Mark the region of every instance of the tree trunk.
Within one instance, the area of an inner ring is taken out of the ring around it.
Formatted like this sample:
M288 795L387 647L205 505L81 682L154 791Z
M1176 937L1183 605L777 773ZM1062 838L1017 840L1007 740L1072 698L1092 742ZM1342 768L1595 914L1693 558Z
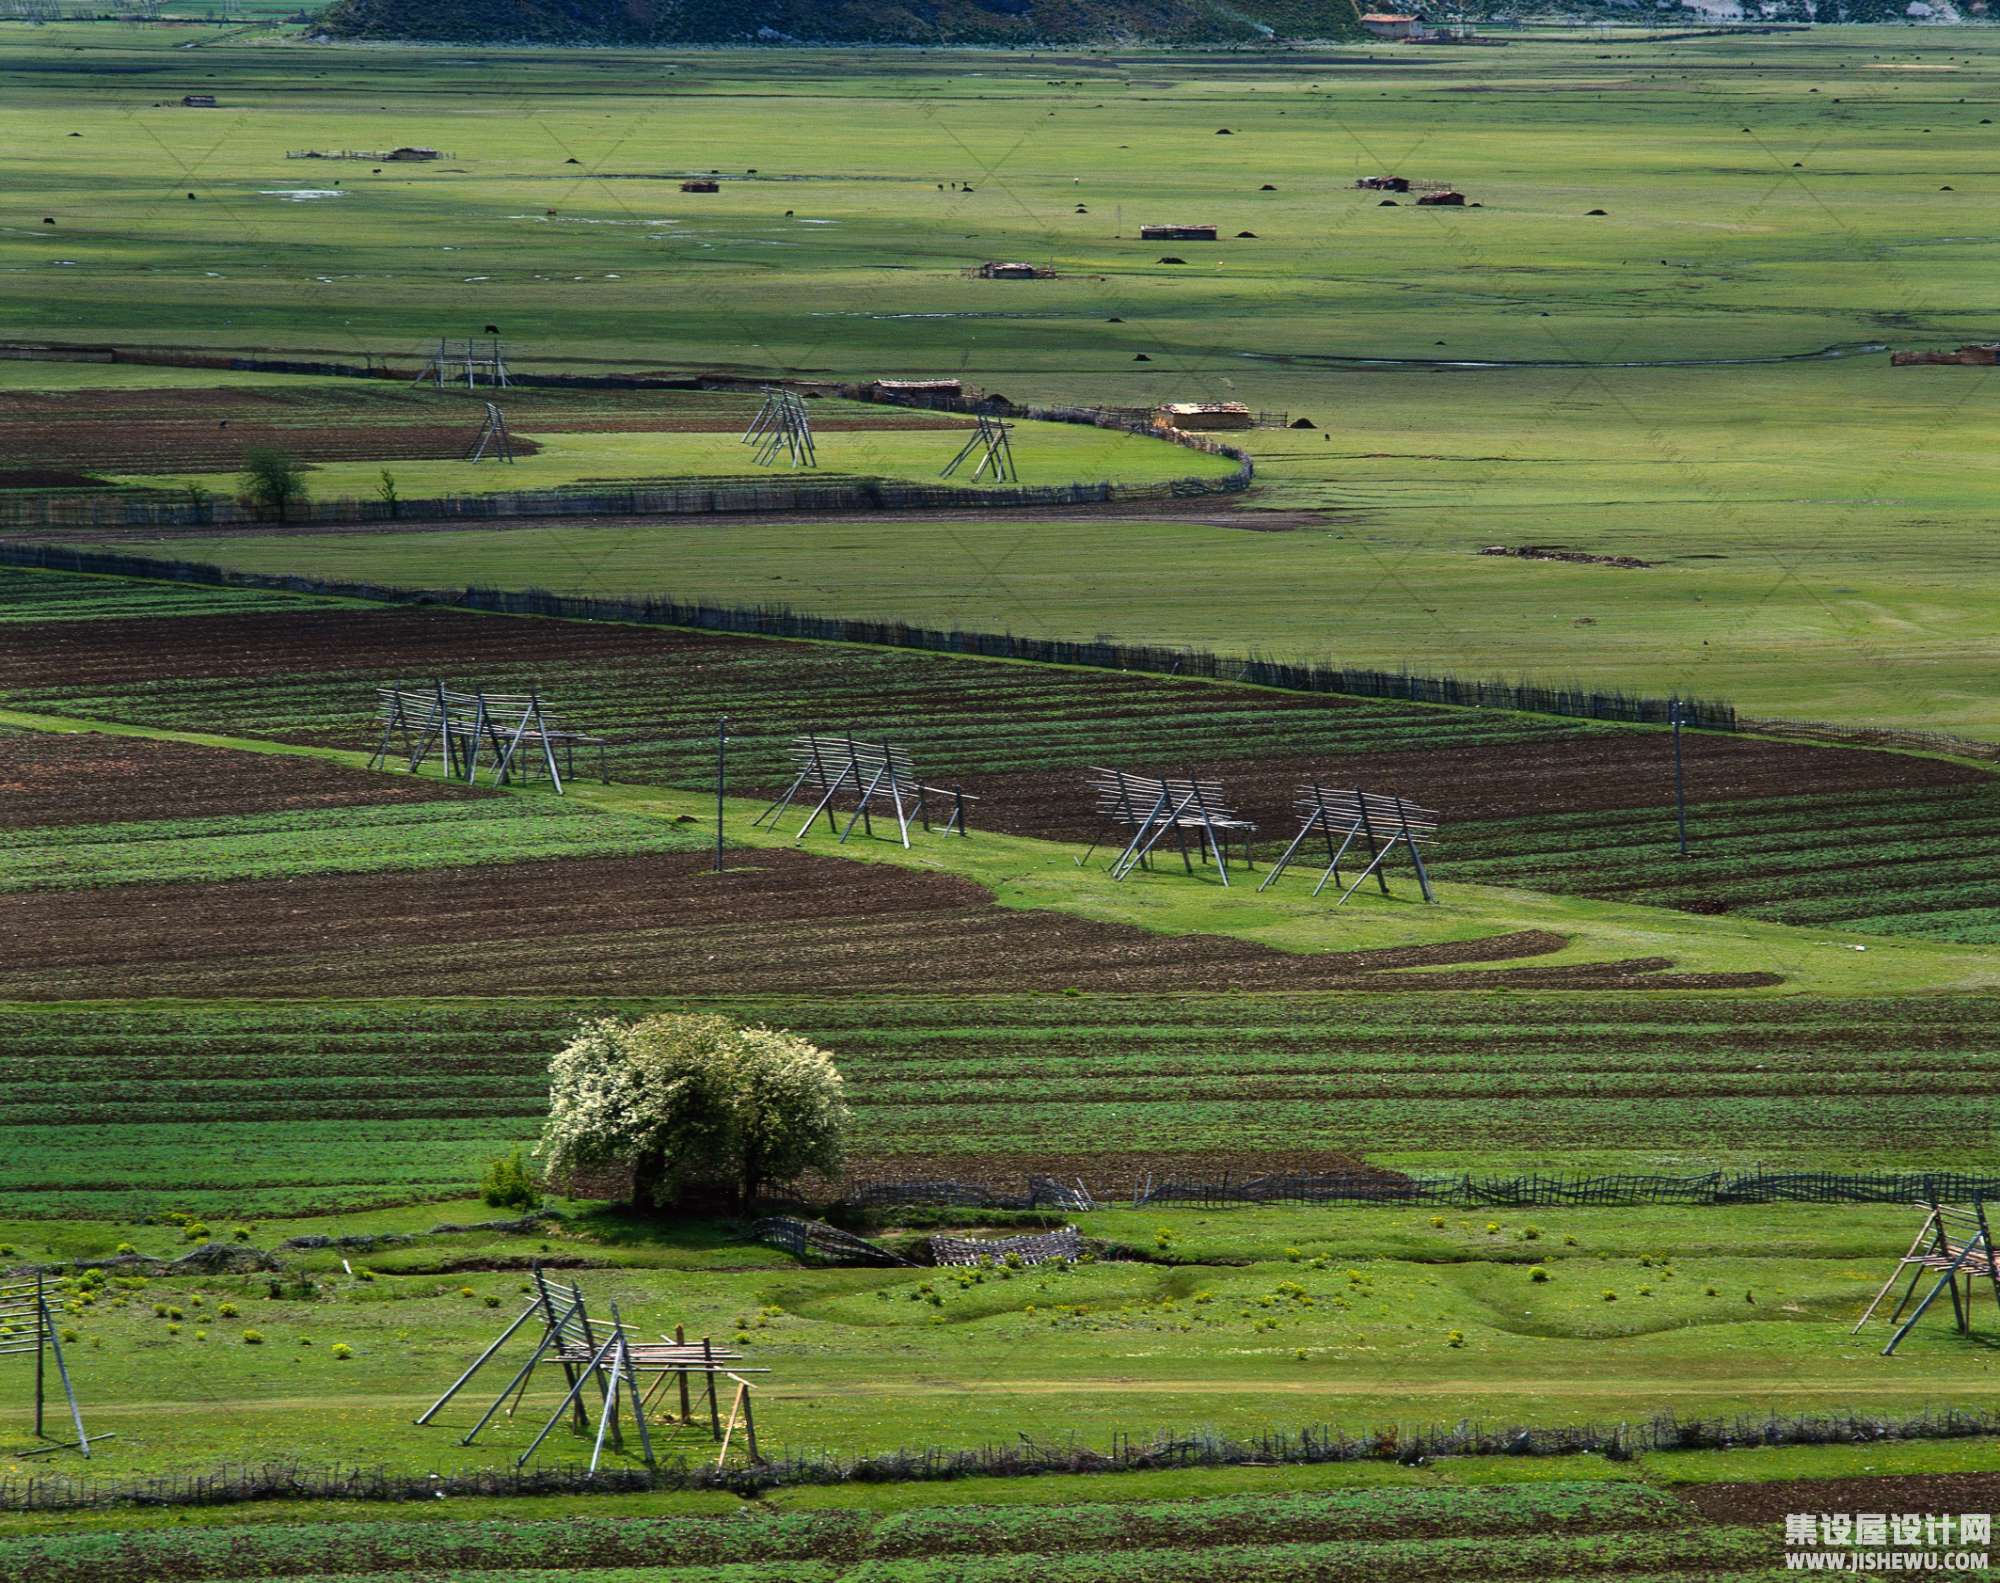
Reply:
M655 1212L664 1206L662 1191L666 1184L665 1156L660 1151L652 1151L636 1157L632 1166L632 1207L642 1212Z

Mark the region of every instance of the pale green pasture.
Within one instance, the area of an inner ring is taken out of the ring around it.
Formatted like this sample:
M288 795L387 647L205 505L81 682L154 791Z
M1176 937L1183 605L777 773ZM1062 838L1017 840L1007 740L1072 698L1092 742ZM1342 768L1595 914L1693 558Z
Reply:
M213 45L177 55L140 30L0 31L0 133L16 156L0 207L0 333L413 358L428 341L499 325L518 363L837 376L952 373L1015 398L1128 404L1224 397L1312 418L1318 431L1258 432L1259 504L1318 514L1286 536L1171 523L996 525L978 555L910 552L912 524L846 525L822 551L787 522L586 533L595 591L786 601L824 611L1168 642L1731 697L1748 711L1997 734L1992 372L1891 368L1869 345L1942 345L1998 333L1984 305L2000 164L2000 54L1975 30L1840 29L1760 39L1533 41L1489 49L1209 56L632 53ZM386 578L581 585L570 531L214 550L238 564L324 566L357 556ZM1385 208L1352 179L1383 169L1457 183L1479 209ZM1479 558L1483 545L1551 544L1659 562L1646 572ZM285 159L287 150L379 148L428 142L452 156L431 166ZM1054 263L1055 281L980 282L964 271L990 257ZM1215 222L1217 243L1140 242L1141 223ZM1441 369L1366 365L1365 359L1579 365ZM218 111L180 109L187 88L217 92ZM681 179L714 171L721 193L682 194Z
M540 449L508 464L490 456L486 461L345 461L314 464L307 480L312 494L329 498L373 495L386 467L404 498L577 486L613 488L635 480L721 478L808 480L844 476L972 486L995 483L991 470L976 480L972 475L983 454L976 452L946 481L939 476L972 435L969 429L823 431L814 438L817 468L793 467L781 453L771 466L759 467L756 446L745 446L735 432L613 433L545 433L523 426L516 436L535 440ZM1183 477L1218 478L1234 470L1235 462L1145 436L1078 426L1020 422L1010 434L1020 483L1027 485L1112 482L1157 483ZM183 481L180 476L126 475L113 481L156 488ZM231 491L239 485L236 474L196 475L197 480L214 491Z

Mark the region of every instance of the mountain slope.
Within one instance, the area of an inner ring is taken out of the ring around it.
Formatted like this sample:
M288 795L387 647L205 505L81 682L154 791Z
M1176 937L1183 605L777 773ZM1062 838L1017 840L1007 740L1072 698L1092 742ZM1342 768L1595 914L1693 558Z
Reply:
M1117 42L1194 43L1256 42L1282 38L1334 38L1359 35L1355 9L1344 0L1104 0L339 0L323 17L328 32L347 38L595 44L845 43L1019 45Z

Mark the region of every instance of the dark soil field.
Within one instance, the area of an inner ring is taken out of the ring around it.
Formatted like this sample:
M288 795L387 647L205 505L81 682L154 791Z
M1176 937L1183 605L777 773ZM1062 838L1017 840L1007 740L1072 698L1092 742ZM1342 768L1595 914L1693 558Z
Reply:
M183 387L0 393L0 454L19 475L12 487L26 487L45 470L48 488L89 481L89 473L214 472L238 469L251 446L276 446L308 462L359 459L455 459L465 455L479 432L484 405L468 393L420 390L386 382L349 388ZM553 392L515 390L503 397L516 452L533 454L535 428L568 432L731 432L743 428L756 408L756 397L710 396L641 402L635 392ZM970 420L929 413L889 409L815 419L820 432L969 428Z
M189 819L235 814L433 801L496 795L482 789L344 771L310 759L270 754L249 754L176 742L85 733L64 734L0 729L0 829L99 824L166 818Z
M614 779L688 786L707 785L715 716L732 718L732 786L748 794L782 789L789 736L811 727L886 737L908 746L925 778L978 794L978 824L1003 831L1086 843L1097 833L1083 786L1090 765L1215 776L1259 831L1264 853L1289 838L1291 795L1306 780L1403 794L1444 814L1437 875L1678 907L1976 941L2000 929L2000 782L1986 769L1945 759L1694 732L1684 742L1694 859L1673 858L1672 749L1664 732L1551 719L901 652L619 626L492 617L434 607L364 608L303 601L296 607L123 620L114 643L99 619L0 624L0 695L21 708L353 748L371 745L375 685L440 676L501 691L535 685L563 721L609 736ZM1953 809L1945 821L1925 815L1942 797Z
M1530 958L1559 948L1559 936L1523 934L1428 948L1296 956L1224 937L1163 935L1049 913L1004 910L968 881L786 851L745 854L720 878L696 855L524 862L469 869L155 886L0 897L0 931L38 938L34 962L0 963L0 996L27 998L188 995L316 996L613 993L717 995L946 991L1435 988L1473 981L1456 974L1397 977L1396 970ZM1777 983L1772 975L1676 975L1665 958L1574 967L1481 969L1479 985L1566 988L1708 988Z

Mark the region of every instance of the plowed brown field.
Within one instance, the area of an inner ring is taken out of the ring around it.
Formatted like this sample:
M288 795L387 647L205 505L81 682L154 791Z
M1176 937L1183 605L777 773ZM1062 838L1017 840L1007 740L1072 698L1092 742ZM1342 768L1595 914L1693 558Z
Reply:
M96 734L0 730L0 829L92 824L430 801L496 795L485 790L343 770L306 758L239 752L174 742Z
M1168 936L1051 913L1004 910L967 881L783 850L742 856L719 877L701 856L558 860L406 874L335 875L276 882L164 885L0 897L0 935L37 940L33 956L0 962L0 998L76 998L202 995L315 996L619 993L712 995L845 994L875 991L1425 989L1475 981L1470 975L1399 976L1395 969L1528 958L1560 947L1559 936L1527 933L1421 949L1299 956L1220 936ZM1768 975L1672 975L1663 959L1576 968L1513 968L1481 973L1475 982L1498 986L1711 988L1777 982Z

